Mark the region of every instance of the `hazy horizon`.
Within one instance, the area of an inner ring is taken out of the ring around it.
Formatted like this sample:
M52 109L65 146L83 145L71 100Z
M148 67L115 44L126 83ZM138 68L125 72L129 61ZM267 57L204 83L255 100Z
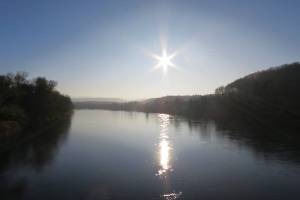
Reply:
M244 2L231 0L219 2L215 1L91 1L31 1L21 2L4 0L0 2L0 22L1 26L0 35L0 73L27 71L31 77L42 76L58 81L58 90L75 98L87 97L92 98L118 98L130 100L158 97L169 95L200 95L212 93L218 87L253 72L271 67L299 61L300 44L299 29L300 16L298 9L300 5L299 1L280 2L268 1L258 1ZM175 51L176 55L172 56Z

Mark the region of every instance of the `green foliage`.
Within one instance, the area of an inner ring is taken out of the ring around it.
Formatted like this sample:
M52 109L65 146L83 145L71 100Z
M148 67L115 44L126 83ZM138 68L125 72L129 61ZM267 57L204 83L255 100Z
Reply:
M15 121L20 124L23 125L25 125L26 124L28 120L24 110L19 107L20 106L14 105L6 105L8 106L1 107L0 110L0 118L1 120L10 121Z
M2 75L0 75L0 127L2 123L2 129L6 127L12 127L6 124L14 124L23 128L50 125L52 122L65 119L71 115L72 111L72 104L70 98L61 94L55 90L57 83L54 81L49 81L42 77L31 80L27 80L27 74L23 72L22 73Z

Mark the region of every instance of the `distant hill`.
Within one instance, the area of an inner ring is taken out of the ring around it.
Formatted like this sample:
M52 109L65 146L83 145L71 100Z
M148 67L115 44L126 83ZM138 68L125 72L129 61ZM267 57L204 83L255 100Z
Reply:
M273 67L269 69L253 73L237 80L231 83L224 87L216 88L216 94L222 95L233 96L238 96L241 98L253 99L253 101L259 101L269 106L273 105L279 108L295 113L300 113L300 63L291 63L293 64L288 64L277 67Z
M171 96L167 96L156 98L154 98L146 99L138 102L149 103L154 102L158 100L167 102L170 101L174 100L179 99L186 101L187 101L200 95L187 95L183 96L179 95L175 96L177 95L173 96L175 95Z
M108 98L94 97L90 98L92 97L83 97L79 98L72 98L72 101L75 102L117 102L122 103L120 102L125 102L125 100L118 98Z
M280 124L286 126L300 122L300 67L300 63L292 63L253 73L216 89L215 94L206 95L182 96L167 96L159 98L154 98L140 101L122 102L113 101L99 102L75 102L75 108L80 109L99 109L122 110L165 113L180 115L196 118L208 118L218 120L249 120L267 124Z

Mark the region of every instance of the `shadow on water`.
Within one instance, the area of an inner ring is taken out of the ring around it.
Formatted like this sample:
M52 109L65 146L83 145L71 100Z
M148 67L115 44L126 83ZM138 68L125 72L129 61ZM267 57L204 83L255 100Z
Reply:
M211 137L211 134L217 134L217 137L225 137L230 140L230 141L242 146L248 146L257 158L261 158L265 160L274 160L291 163L295 164L300 165L300 139L299 130L292 128L283 127L281 126L267 127L260 124L251 123L240 120L219 120L215 121L209 120L194 120L185 118L184 120L187 124L189 128L189 133L195 132L199 133L201 137L207 139ZM182 117L177 121L175 116L175 119L172 123L176 129L180 128L180 124L182 121Z
M66 140L68 135L68 131L71 123L71 119L58 123L42 131L23 132L13 136L6 138L1 138L1 149L2 151L0 155L0 189L1 199L21 199L26 190L27 186L27 182L25 177L19 176L16 174L14 174L14 169L29 169L35 172L40 172L52 162L55 157L57 152L59 148ZM26 137L20 137L21 134L26 134ZM7 146L12 148L3 148Z

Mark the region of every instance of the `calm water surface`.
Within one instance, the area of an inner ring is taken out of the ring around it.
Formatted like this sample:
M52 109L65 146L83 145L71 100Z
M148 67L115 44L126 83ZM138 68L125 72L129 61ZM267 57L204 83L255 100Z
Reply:
M2 156L0 170L0 199L25 199L35 200L70 199L74 200L111 199L143 199L206 199L300 199L300 163L294 158L278 156L269 151L263 152L257 149L260 145L253 144L235 137L227 131L217 129L213 122L200 122L190 121L164 114L152 114L109 111L92 111L84 110L75 112L70 127L47 136L36 138L17 148L6 156Z

